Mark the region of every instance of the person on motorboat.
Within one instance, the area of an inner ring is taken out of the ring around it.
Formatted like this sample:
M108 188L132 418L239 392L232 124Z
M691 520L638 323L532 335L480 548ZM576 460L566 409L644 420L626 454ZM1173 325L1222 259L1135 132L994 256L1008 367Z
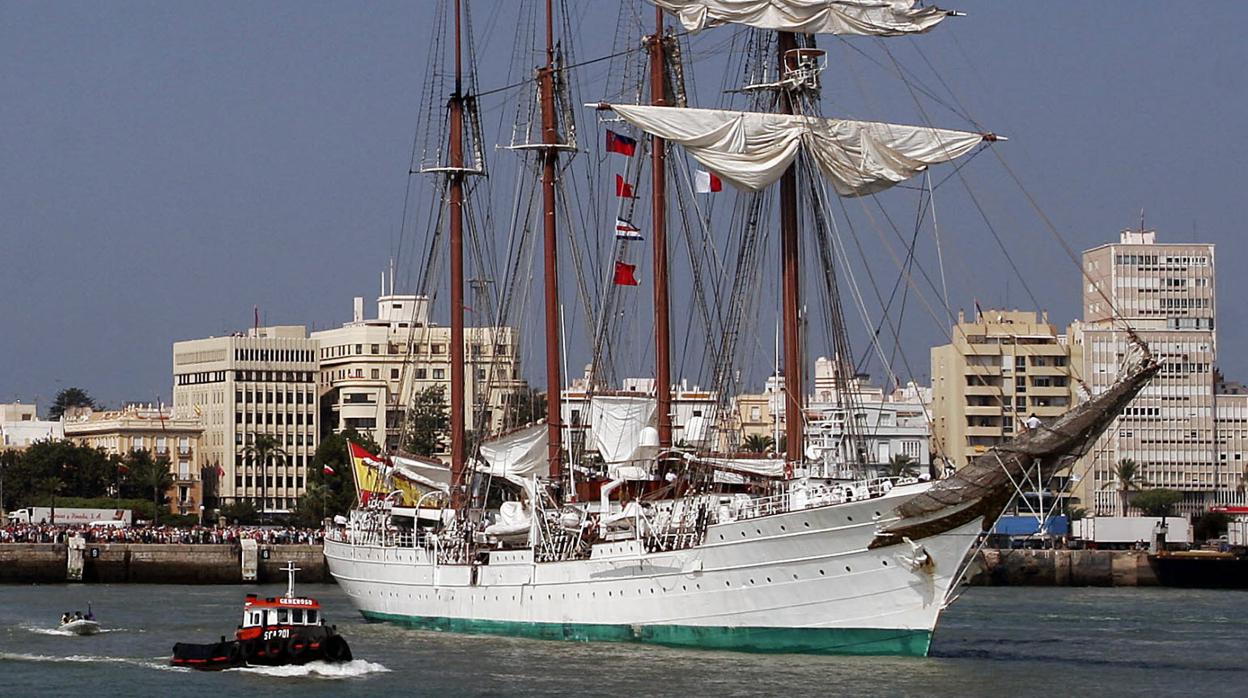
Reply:
M61 625L64 625L70 622L71 618L69 612L64 612L61 617L60 622Z

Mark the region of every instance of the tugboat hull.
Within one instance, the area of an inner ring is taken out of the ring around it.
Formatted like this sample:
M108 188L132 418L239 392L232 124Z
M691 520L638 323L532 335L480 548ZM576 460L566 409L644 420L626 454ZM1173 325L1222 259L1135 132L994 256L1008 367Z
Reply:
M314 661L347 662L352 660L352 653L344 638L325 629L317 628L317 632L291 633L287 636L272 636L267 639L232 640L206 644L178 643L174 645L172 664L202 670L218 670L250 665L269 666L298 665Z

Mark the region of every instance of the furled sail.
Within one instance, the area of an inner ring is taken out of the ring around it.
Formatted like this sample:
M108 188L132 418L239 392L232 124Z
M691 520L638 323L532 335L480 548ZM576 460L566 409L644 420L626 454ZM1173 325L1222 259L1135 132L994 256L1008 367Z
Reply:
M614 104L609 107L627 121L653 135L681 144L695 159L738 188L759 191L779 179L803 147L842 196L859 196L881 191L924 171L930 165L945 162L966 154L983 141L996 139L990 135L954 130L874 122L791 115L723 110Z
M480 453L485 462L477 467L479 471L516 482L523 482L534 476L548 477L549 473L549 463L547 459L548 430L545 424L537 424L485 441L479 447Z
M614 465L653 457L656 451L645 439L646 434L653 431L657 411L655 397L626 395L595 395L591 398L589 418L594 443L600 455L610 468Z
M892 36L926 32L953 13L931 6L918 6L917 0L649 0L655 5L676 15L686 29L693 32L727 23L742 24L757 28L800 33L881 36Z

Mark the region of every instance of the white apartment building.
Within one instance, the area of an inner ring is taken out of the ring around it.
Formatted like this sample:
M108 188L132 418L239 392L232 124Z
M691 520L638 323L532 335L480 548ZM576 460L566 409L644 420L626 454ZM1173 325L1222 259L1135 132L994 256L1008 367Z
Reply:
M307 473L318 443L317 373L318 346L302 326L258 327L239 334L178 342L173 344L174 412L177 418L198 418L203 426L201 463L219 468L218 494L223 505L249 499L265 512L286 512L292 510L307 484ZM286 455L283 463L269 468L247 456L246 450L261 435L273 437Z
M1082 348L1081 376L1094 394L1103 391L1114 382L1134 351L1123 322L1114 316L1114 310L1131 325L1163 366L1161 373L1136 398L1075 469L1086 472L1077 494L1088 511L1098 514L1121 513L1114 466L1125 458L1136 461L1148 486L1176 489L1185 495L1177 513L1196 514L1214 505L1240 503L1243 495L1236 491L1242 467L1232 460L1236 456L1219 448L1223 439L1228 447L1237 436L1215 438L1215 432L1237 432L1239 427L1216 425L1219 412L1215 395L1216 336L1215 321L1214 246L1210 244L1157 243L1155 231L1123 231L1118 243L1099 246L1083 253L1083 321L1072 328L1072 340ZM1228 400L1226 418L1231 419L1237 400Z
M19 450L25 449L37 441L60 440L65 437L64 428L62 421L38 420L36 404L16 402L0 404L0 450L12 449Z
M450 395L450 328L430 324L428 297L390 294L378 297L376 318L364 319L364 298L355 297L352 321L338 328L315 332L311 336L319 345L319 395L327 415L326 429L338 431L351 428L372 434L375 441L388 449L400 446L403 411L414 395L429 387L440 386L448 406ZM481 416L481 428L494 433L503 425L506 401L512 394L525 388L525 382L521 379L516 332L512 328L465 327L465 395L465 423L473 430L473 414Z

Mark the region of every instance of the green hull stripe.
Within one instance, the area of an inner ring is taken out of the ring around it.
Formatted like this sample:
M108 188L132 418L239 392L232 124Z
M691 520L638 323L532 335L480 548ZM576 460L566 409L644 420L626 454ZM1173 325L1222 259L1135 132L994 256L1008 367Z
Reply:
M645 626L567 623L544 623L416 616L360 611L366 620L374 622L390 622L426 630L473 634L496 634L548 640L642 642L670 646L771 653L927 656L932 632L924 630L855 628L800 628L661 625Z

